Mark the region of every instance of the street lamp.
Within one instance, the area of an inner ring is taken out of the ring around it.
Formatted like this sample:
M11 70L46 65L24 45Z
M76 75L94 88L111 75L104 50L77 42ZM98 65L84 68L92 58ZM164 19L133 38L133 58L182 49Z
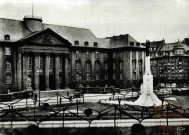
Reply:
M34 122L35 120L35 111L37 100L37 96L36 94L33 101L34 105Z

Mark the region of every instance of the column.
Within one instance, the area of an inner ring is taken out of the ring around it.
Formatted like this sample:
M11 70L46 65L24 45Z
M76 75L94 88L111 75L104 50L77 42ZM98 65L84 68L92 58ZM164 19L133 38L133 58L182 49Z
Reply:
M1 94L4 93L4 75L5 71L4 68L5 70L4 65L5 65L4 60L4 51L2 45L0 48L0 87L1 91L0 92Z
M21 91L22 87L22 79L21 81L22 76L22 72L20 71L22 71L21 58L21 53L18 53L17 62L17 81L18 87L18 91Z
M68 76L68 56L65 56L65 61L64 59L65 65L65 73L64 71L65 75L65 80L64 78L65 84L65 88L68 88L69 77Z
M23 90L26 90L27 80L27 66L26 68L27 64L27 57L25 53L22 57L23 61L22 65L23 69L22 71L23 71L22 77L23 83Z
M60 62L60 58L59 60L60 56L55 56L55 85L56 89L60 89L59 86L59 76Z
M49 85L49 71L50 66L50 62L49 58L50 60L49 55L46 55L45 58L45 84L46 90L50 90Z
M34 57L34 87L35 91L38 91L39 89L39 57L40 56L36 55Z

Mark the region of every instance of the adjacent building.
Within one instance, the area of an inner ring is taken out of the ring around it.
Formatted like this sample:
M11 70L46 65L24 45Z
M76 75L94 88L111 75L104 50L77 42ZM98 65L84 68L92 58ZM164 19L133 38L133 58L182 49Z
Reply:
M128 34L104 38L98 38L88 29L64 26L42 23L42 17L25 16L23 20L0 19L0 89L0 93L6 93L9 91L20 91L29 89L34 91L43 90L52 90L68 88L75 88L79 84L81 84L85 87L114 86L121 88L131 87L133 84L137 85L142 79L142 75L144 71L144 67L145 47L138 42Z
M154 77L154 83L155 85L159 84L163 87L187 87L189 84L189 58L189 50L188 39L186 38L183 42L177 41L179 42L169 43L165 43L165 41L164 40L151 42L150 47L151 63L151 67L152 73Z

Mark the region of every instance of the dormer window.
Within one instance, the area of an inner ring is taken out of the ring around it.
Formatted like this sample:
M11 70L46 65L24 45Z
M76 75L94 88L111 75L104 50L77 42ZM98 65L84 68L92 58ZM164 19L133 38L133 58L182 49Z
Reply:
M140 46L140 42L137 42L136 45L139 46Z
M6 40L10 40L10 35L6 34L5 36L4 34L4 39Z
M73 43L75 43L75 45L79 45L79 41L77 40Z
M94 47L97 47L98 46L98 42L94 42Z
M134 42L130 42L130 45L133 46L134 46Z
M87 42L86 40L84 43L85 46L88 46L89 44L88 40Z

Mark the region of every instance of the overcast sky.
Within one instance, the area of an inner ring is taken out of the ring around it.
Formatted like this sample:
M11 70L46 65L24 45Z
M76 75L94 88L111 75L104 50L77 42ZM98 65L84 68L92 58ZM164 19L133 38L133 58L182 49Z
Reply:
M34 15L42 17L44 23L62 25L67 26L87 28L91 30L96 36L102 38L115 35L125 34L129 34L133 37L139 42L143 42L147 39L151 41L155 41L165 39L166 42L174 42L178 40L178 39L182 40L187 37L189 37L189 0L37 0L33 0ZM21 20L23 19L24 15L32 15L32 0L0 0L0 12L1 10L0 18L7 18Z

